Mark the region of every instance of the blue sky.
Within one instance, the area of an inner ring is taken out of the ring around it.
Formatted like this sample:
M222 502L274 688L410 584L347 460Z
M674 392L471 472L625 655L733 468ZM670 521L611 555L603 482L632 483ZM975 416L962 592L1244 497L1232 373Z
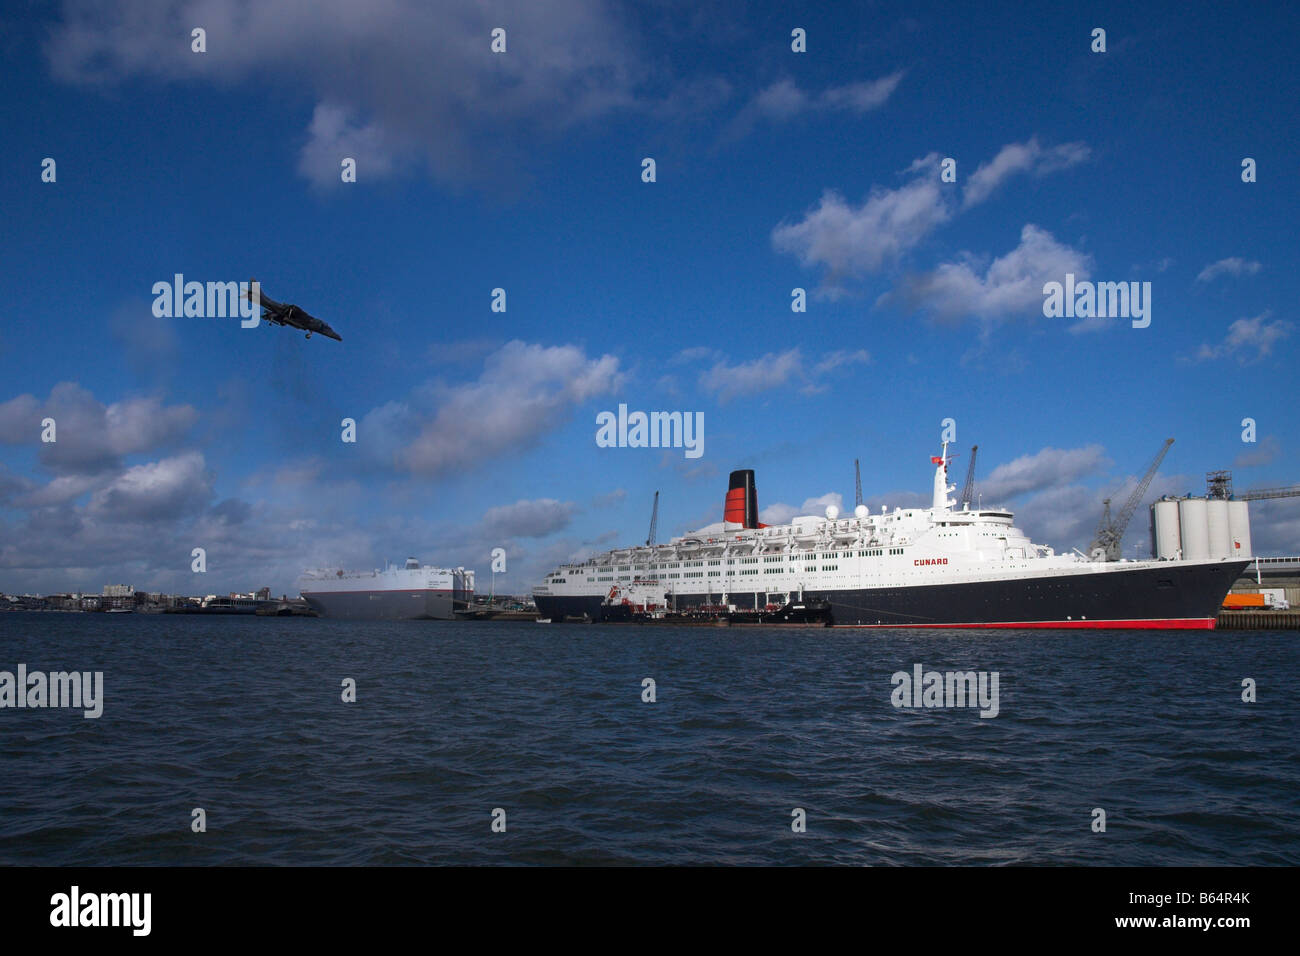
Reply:
M1062 548L1087 545L1104 495L1131 484L1166 436L1177 439L1152 491L1201 491L1207 469L1232 468L1239 488L1296 482L1300 463L1287 437L1297 346L1296 11L1281 4L1267 15L1163 5L1102 4L1074 12L991 4L963 13L928 4L795 5L408 3L251 6L227 3L30 4L0 22L4 313L0 325L0 591L95 589L110 581L200 593L268 586L287 592L304 564L363 566L406 557L487 569L491 547L506 547L511 569L499 586L524 591L555 561L644 538L653 492L661 489L661 537L719 518L729 470L756 467L760 504L774 518L852 497L855 456L873 506L923 500L943 418L957 419L957 481L976 442L983 500L1013 505L1031 538ZM178 272L204 282L259 278L269 295L304 306L343 334L342 343L218 318L155 319L150 288ZM1044 318L1041 285L1070 270L1095 280L1151 282L1151 326ZM595 415L618 407L704 413L705 453L595 447ZM1300 500L1253 505L1256 546L1272 554L1300 550ZM1145 508L1125 538L1130 557L1146 548ZM206 548L209 574L195 581L189 553ZM339 182L340 157L357 158L357 183ZM356 445L339 441L344 416L359 422ZM190 51L191 27L207 29L207 53ZM40 421L58 421L58 442L42 446ZM790 311L792 288L808 290L807 313ZM495 26L507 29L506 53L488 49ZM1106 29L1106 53L1090 52L1092 28ZM790 51L793 28L807 30L807 53ZM56 159L57 182L41 182L42 158ZM1256 159L1257 182L1241 182L1242 158ZM1257 420L1257 443L1241 442L1244 417ZM642 158L655 158L657 182L641 182ZM943 158L956 159L956 183L939 179ZM507 312L490 311L495 287L507 290Z

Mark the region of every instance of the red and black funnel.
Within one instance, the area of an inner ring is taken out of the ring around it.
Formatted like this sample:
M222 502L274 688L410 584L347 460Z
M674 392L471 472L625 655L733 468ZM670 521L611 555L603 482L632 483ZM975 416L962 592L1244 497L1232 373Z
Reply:
M731 471L729 485L724 506L724 521L742 524L746 528L759 528L756 490L753 469Z

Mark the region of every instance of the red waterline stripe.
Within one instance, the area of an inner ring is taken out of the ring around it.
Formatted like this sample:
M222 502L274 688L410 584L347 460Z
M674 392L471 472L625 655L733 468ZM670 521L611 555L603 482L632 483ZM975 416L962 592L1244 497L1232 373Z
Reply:
M940 629L955 628L982 629L1005 628L1081 629L1215 629L1216 618L1195 619L1092 620L972 623L928 624L835 624L836 627L885 628L919 628Z

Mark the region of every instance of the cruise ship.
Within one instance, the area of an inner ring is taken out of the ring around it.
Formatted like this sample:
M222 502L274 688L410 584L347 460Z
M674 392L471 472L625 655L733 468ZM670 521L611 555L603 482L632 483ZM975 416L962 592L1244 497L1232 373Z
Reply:
M456 609L467 607L474 594L474 571L461 568L452 569L424 566L415 558L407 558L404 567L369 571L351 571L331 568L305 570L298 582L299 592L311 607L324 617L359 620L429 619L452 620Z
M580 563L560 565L533 590L539 616L555 621L607 619L613 597L630 590L652 596L640 598L678 612L777 609L797 601L827 603L833 626L912 628L1214 628L1221 600L1249 562L1238 558L1214 560L1106 560L1105 554L1055 553L1051 547L1035 544L1016 526L1010 509L957 508L948 479L947 443L934 463L932 506L884 508L876 514L859 504L849 516L830 505L823 515L796 516L790 523L770 526L760 524L753 470L732 471L722 521L659 545L614 549Z

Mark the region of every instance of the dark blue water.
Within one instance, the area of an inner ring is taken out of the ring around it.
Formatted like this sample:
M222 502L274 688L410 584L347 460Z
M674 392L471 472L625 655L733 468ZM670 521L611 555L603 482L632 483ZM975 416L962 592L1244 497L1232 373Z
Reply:
M1297 757L1298 634L1260 632L1154 633L932 632L410 622L361 624L320 620L0 613L0 670L101 670L105 681L105 714L93 721L72 710L0 710L0 863L13 864L751 863L756 864L1300 864L1300 762ZM1000 714L983 720L974 709L896 710L890 676L917 663L935 669L998 671ZM1241 703L1242 677L1258 681L1258 703ZM1107 810L1107 833L1091 832L1093 807ZM207 833L190 832L194 807L207 811ZM340 683L355 678L358 702L342 703ZM795 806L807 811L807 833L790 830ZM644 677L657 682L657 703L641 702ZM506 833L491 832L492 810L506 810Z

